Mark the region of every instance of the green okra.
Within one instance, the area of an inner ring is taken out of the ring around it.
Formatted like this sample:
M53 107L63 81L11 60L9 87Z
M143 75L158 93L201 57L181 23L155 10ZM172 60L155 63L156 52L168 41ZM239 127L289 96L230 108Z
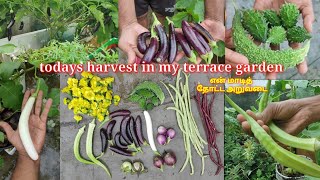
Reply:
M256 138L257 138L259 142L274 159L281 164L285 166L293 169L305 175L320 178L320 166L303 157L296 155L280 146L275 142L272 138L257 122L242 109L236 104L226 95L225 94L225 98L227 102L241 114L245 117L247 121L250 125L251 126L251 130Z
M83 158L80 153L80 141L83 134L86 126L82 126L84 127L80 128L76 136L74 143L74 155L77 160L82 163L87 164L94 164L93 162Z

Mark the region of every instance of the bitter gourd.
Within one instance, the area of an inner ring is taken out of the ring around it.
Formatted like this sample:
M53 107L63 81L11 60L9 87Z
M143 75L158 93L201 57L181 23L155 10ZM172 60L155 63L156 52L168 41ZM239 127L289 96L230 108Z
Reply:
M270 27L279 26L281 26L281 21L276 11L272 10L265 10L264 12L264 16L269 24Z
M287 38L289 42L294 43L301 43L305 41L306 40L311 38L311 36L307 31L305 28L298 26L294 26L296 27L293 27L287 30Z
M296 5L291 3L287 3L283 4L280 10L280 17L282 21L282 25L287 29L295 26L298 21L298 16L299 18L300 13Z
M293 67L303 61L309 50L310 46L310 41L307 41L302 48L296 49L275 50L265 49L258 46L249 38L247 33L242 25L241 20L242 15L240 10L236 10L235 15L233 21L233 27L232 25L233 33L233 39L236 51L244 55L249 59L250 63L259 64L264 61L269 64L282 64L285 68L289 67Z
M268 24L265 18L261 12L256 10L245 10L243 14L243 25L245 28L254 39L259 41L262 42L266 42L267 38L268 28Z
M276 44L276 45L280 44L285 41L286 37L286 30L281 26L276 26L272 27L269 31L267 43L268 42L272 44Z

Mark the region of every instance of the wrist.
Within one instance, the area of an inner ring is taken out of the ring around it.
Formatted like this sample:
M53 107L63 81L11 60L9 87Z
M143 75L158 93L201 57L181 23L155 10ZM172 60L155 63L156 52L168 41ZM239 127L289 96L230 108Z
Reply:
M123 23L122 24L120 20L119 23L119 28L120 32L128 28L129 27L133 26L132 25L137 23L137 19L135 17L131 19L130 20Z
M40 166L40 157L39 159L35 161L30 158L27 154L23 154L19 153L18 157L18 161L24 164L28 164L29 166L38 167Z

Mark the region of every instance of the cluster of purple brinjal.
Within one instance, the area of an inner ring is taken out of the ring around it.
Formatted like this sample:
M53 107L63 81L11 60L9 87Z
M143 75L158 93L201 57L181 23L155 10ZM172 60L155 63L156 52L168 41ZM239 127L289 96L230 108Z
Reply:
M142 126L142 118L138 115L135 119L131 114L130 110L119 110L112 112L109 116L111 119L105 127L100 129L100 133L102 148L102 153L106 152L105 151L110 143L109 149L114 152L126 156L133 156L137 153L142 151L141 146L148 144L146 140L143 135ZM116 117L122 118L120 125L119 131L113 136L113 130L117 122Z
M173 21L167 18L169 28L169 32L168 37L163 25L158 21L157 17L153 14L154 18L154 22L151 28L151 32L145 32L139 35L137 41L137 45L138 49L143 55L142 62L145 63L157 62L158 63L164 63L167 59L170 64L174 62L178 53L178 44L180 45L183 51L188 58L191 63L197 63L197 56L201 57L201 59L205 60L207 64L211 64L212 59L214 55L212 49L217 47L217 43L211 35L201 24L197 23L189 23L183 19L182 24L182 33L175 31L175 27Z

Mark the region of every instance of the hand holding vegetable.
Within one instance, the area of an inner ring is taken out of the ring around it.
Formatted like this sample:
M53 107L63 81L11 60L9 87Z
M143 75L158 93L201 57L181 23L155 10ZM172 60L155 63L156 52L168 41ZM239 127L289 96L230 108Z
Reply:
M46 129L46 125L48 113L52 104L52 99L48 99L42 112L41 114L42 106L42 102L43 92L40 90L36 99L35 105L31 112L30 116L28 120L29 125L30 135L36 150L38 154L40 153L43 147L45 140ZM0 122L0 127L3 128L6 134L8 139L13 146L15 146L20 156L22 156L29 157L24 147L20 138L19 132L18 130L14 131L10 125L8 123L4 122ZM29 98L34 92L34 90L27 90L25 93L22 105L22 110L24 109L27 102Z
M139 35L145 32L148 32L148 30L144 27L136 22L134 22L122 28L119 41L119 48L127 54L128 58L128 63L130 64L135 63L136 56L139 56L137 57L142 58L143 55L140 53L137 47L137 39Z
M254 5L254 9L261 10L271 9L276 11L280 11L279 10L283 4L287 3L291 3L295 4L302 14L304 26L309 33L313 32L312 31L312 25L315 19L313 10L312 1L310 0L260 0L256 0ZM306 61L303 61L303 62L297 65L297 69L300 74L304 74L306 73L308 69ZM294 49L295 49L299 48L299 44L295 43L291 43L290 46ZM273 73L268 75L268 79L275 79L277 75ZM271 46L272 49L279 49L279 47L277 46Z
M320 100L320 96L308 97L310 98L288 100L269 104L264 111L260 114L256 114L251 111L246 112L254 119L267 131L270 131L267 125L271 119L279 128L280 128L290 134L295 135L299 133L304 129L310 124L320 119L319 113L318 113L320 109L320 105L319 100ZM246 132L251 133L250 126L243 116L239 114L238 117L239 122L241 123L243 128Z

